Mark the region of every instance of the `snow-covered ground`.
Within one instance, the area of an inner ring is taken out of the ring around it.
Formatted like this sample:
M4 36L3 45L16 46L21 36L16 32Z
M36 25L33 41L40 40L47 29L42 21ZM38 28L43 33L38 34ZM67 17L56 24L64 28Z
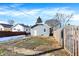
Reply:
M6 41L19 38L20 39L26 38L25 37L25 35L17 35L19 36L14 36L6 37L2 37L1 36L0 41Z

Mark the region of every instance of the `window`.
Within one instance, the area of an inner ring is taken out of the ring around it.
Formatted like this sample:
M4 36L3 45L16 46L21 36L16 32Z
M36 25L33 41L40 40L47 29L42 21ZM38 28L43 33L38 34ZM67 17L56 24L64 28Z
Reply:
M46 32L46 29L44 29L44 32Z
M13 29L16 30L16 28Z
M28 31L28 29L25 30Z

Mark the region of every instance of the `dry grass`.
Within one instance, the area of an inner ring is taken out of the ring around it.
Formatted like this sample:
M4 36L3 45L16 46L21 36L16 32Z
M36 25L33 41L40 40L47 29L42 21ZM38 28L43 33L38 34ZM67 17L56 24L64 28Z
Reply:
M43 38L39 37L41 38L37 37L30 37L32 38L28 38L17 43L16 44L15 46L18 47L29 49L35 49L36 47L43 46L41 47L48 46L52 46L52 42L51 41L46 39L47 38Z
M10 55L14 56L19 55L21 54L17 54L13 52L7 50L3 48L0 48L0 56L12 56Z
M31 50L29 49L36 51L46 51L54 48L55 49L61 47L58 42L57 40L56 42L56 39L52 37L32 37L28 38L20 40L15 40L4 43L3 45L5 45L13 47L22 48L28 49ZM49 53L49 54L59 56L64 56L62 55L66 56L64 55L69 55L68 52L67 52L63 49L56 51ZM19 54L9 51L8 50L8 54L7 53L7 49L6 51L3 55L22 55L24 54ZM4 49L3 52L5 51ZM46 54L48 55L48 53ZM2 52L1 51L1 53L2 53Z

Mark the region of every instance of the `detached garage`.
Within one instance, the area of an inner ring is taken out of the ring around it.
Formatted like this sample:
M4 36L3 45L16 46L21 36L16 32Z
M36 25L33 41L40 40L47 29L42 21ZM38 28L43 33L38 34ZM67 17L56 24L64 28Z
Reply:
M46 24L37 24L31 27L31 36L49 36L50 32L50 27Z

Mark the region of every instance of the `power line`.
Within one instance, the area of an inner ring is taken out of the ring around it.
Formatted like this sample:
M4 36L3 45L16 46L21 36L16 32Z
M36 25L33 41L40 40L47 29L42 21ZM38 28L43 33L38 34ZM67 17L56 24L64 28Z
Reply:
M31 15L26 13L18 8L13 7L9 6L8 5L9 8L20 11L21 12L25 15L28 16L26 15L33 16Z

